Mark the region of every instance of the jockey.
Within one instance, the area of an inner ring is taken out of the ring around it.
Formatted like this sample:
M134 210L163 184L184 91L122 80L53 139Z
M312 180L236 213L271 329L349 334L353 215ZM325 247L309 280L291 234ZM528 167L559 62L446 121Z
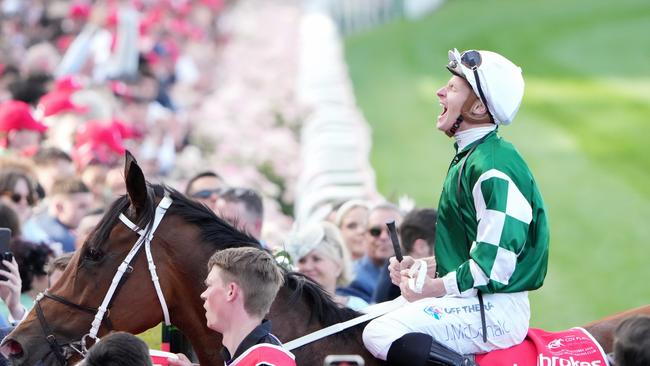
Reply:
M402 295L408 302L404 306L370 322L364 330L363 341L370 352L390 365L474 365L472 360L462 355L481 353L510 347L523 341L528 331L530 315L528 291L541 287L547 271L549 233L544 203L532 174L524 160L513 146L498 135L498 126L510 124L518 110L523 96L524 83L520 68L499 54L487 51L466 51L461 54L455 49L450 51L448 69L453 75L447 84L436 92L443 110L437 120L437 128L456 140L456 154L450 165L439 202L435 248L435 256L419 262L407 257L400 263L391 257L389 268L392 282L400 287Z
M212 255L208 263L209 273L205 281L207 288L201 295L206 311L207 326L213 330L222 334L223 347L221 353L225 366L296 366L294 354L282 348L282 343L271 332L271 322L264 319L283 281L283 274L273 257L265 251L255 248L243 247L221 250ZM168 359L170 366L193 366L184 354L178 354L178 359Z

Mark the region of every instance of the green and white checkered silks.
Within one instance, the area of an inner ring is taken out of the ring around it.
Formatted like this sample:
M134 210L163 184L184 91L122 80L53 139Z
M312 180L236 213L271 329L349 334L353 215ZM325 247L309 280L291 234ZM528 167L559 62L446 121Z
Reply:
M518 255L521 251L526 240L526 236L532 217L532 209L513 181L501 171L493 169L481 175L472 190L475 205L478 224L477 236L470 250L470 269L474 282L472 287L485 286L490 279L506 286L515 269ZM489 278L485 275L489 272Z
M475 288L487 293L533 290L541 286L546 273L549 235L544 204L533 177L525 162L511 144L492 133L469 157L462 180L466 186L457 194L457 183L460 163L466 156L468 147L457 155L448 173L441 198L439 209L436 245L437 262L447 290L451 295L470 296ZM457 202L459 197L463 204Z

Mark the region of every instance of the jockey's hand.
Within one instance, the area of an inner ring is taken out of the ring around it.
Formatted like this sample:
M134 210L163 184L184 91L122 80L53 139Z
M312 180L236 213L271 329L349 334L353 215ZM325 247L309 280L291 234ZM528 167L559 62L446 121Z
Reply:
M193 364L185 355L181 353L177 353L178 359L170 358L168 358L168 361L169 365L182 366L188 366L199 365L197 364Z
M437 265L435 255L430 257L423 258L421 259L425 261L427 265L427 276L431 278L435 278L437 277L436 273L437 269Z
M407 301L412 302L425 298L436 297L441 297L447 294L443 282L442 278L432 278L428 276L426 277L422 288L422 292L420 293L415 292L409 285L410 276L408 276L408 271L404 271L399 285L402 295Z
M404 270L408 270L416 262L413 258L409 256L404 256L402 262L398 262L396 258L392 256L389 260L389 264L388 268L392 283L397 286L400 286L401 278L401 272Z

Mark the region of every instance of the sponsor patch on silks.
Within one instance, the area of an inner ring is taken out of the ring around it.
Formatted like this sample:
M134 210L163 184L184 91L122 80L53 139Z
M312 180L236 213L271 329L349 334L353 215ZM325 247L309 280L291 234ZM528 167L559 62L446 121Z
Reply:
M608 366L606 355L600 346L595 340L585 329L577 327L561 332L549 332L539 329L530 328L524 342L516 346L507 349L493 351L489 353L475 356L477 363L481 366Z
M441 319L443 314L442 310L438 307L434 306L427 306L424 310L425 313L433 317L438 320L440 320Z

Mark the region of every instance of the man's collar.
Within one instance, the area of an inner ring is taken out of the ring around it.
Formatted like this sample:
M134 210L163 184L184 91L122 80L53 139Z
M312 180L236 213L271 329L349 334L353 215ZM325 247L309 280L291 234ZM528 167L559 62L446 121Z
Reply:
M254 328L242 341L237 348L235 352L232 357L229 351L225 346L221 348L221 353L222 357L227 364L232 360L236 359L248 349L253 346L260 343L270 334L271 330L271 321L264 319L261 324Z

